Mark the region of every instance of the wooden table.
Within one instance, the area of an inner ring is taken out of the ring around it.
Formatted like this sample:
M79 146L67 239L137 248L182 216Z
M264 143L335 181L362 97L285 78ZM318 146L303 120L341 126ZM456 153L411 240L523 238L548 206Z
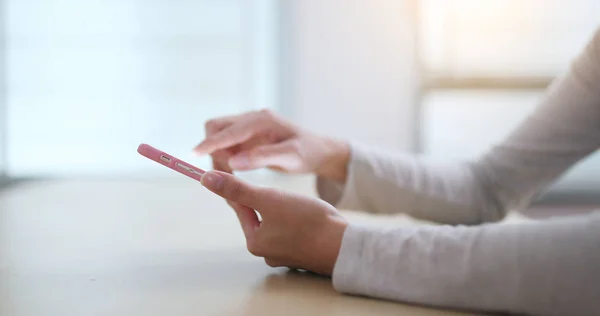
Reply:
M269 268L261 259L252 256L245 250L243 236L234 215L224 202L187 178L180 181L173 180L164 181L116 180L27 182L0 192L0 316L137 315L451 315L466 315L455 311L445 311L340 294L333 290L330 279L303 272Z

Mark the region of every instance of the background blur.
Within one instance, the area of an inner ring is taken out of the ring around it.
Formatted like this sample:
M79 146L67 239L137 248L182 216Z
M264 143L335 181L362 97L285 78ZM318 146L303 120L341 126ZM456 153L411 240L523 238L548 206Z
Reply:
M266 107L272 108L299 124L319 132L409 152L421 153L443 160L469 159L477 156L502 137L533 109L546 86L566 69L599 24L600 1L588 0L281 0L0 0L1 17L0 72L0 182L22 178L181 177L136 154L137 144L145 142L199 166L208 168L208 160L191 156L191 148L204 138L203 124L208 118ZM594 198L600 187L600 156L596 155L577 166L551 190L553 197Z

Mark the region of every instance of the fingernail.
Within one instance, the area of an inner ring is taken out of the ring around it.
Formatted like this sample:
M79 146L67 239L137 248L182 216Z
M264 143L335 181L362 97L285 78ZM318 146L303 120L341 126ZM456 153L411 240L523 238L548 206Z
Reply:
M206 187L212 190L219 190L223 188L223 183L224 181L222 176L214 172L208 171L209 172L205 172L201 179L201 183Z
M247 153L243 153L236 156L232 157L229 163L232 168L248 168L250 164L249 158Z

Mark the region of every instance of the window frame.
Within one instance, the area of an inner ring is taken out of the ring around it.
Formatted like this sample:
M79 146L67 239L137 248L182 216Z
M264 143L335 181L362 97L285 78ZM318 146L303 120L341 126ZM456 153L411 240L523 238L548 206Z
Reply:
M433 75L427 66L427 64L423 57L422 44L422 29L423 25L421 19L423 7L421 0L415 0L413 5L415 21L414 48L415 55L414 58L419 76L415 100L415 121L416 129L413 142L415 153L424 154L424 127L423 118L424 101L427 95L432 92L442 90L457 90L461 91L470 90L493 90L516 91L528 90L529 91L544 91L556 77L550 76L496 76L492 74L488 76L471 76Z

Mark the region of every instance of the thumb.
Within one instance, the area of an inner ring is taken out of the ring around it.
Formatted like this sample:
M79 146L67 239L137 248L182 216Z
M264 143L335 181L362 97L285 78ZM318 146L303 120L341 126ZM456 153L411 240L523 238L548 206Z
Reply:
M228 163L233 169L240 170L248 170L266 167L279 167L286 170L293 169L298 163L297 158L294 154L294 144L290 141L286 141L279 143L259 146L237 154L229 159Z
M263 205L265 200L267 198L267 192L260 188L249 184L230 174L219 171L206 171L201 178L201 184L214 193L230 201L238 203L242 205L248 206L254 209L259 209Z
M236 214L238 218L245 236L248 244L251 244L254 237L256 230L260 225L260 221L255 211L251 208L247 206L242 205L235 202L229 202Z

